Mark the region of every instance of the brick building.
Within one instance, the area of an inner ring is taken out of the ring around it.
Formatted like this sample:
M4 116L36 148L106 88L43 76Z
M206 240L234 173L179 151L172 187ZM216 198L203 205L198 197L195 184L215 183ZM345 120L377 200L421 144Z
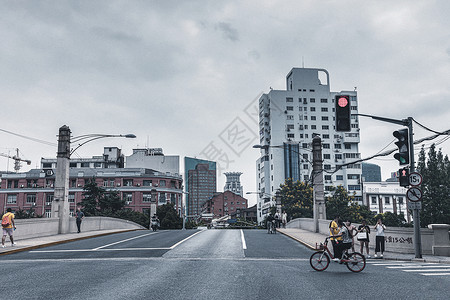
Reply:
M218 218L238 212L248 208L248 200L230 191L226 191L224 192L215 194L213 197L205 202L202 207L202 214L210 215L214 218Z

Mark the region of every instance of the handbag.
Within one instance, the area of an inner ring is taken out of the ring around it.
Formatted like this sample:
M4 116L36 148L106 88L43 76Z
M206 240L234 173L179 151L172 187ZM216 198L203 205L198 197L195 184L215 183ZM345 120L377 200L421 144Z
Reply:
M367 232L360 232L358 233L357 234L357 240L367 240Z

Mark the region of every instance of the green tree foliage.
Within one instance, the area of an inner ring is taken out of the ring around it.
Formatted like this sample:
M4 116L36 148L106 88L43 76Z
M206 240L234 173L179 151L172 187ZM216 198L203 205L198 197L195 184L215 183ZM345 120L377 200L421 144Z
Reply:
M101 186L98 186L94 177L86 182L83 188L83 195L84 197L80 204L83 206L83 211L86 216L94 216L99 215L99 204L106 193L106 189Z
M294 182L291 178L285 179L285 183L280 185L280 190L282 210L286 211L289 219L300 218L311 218L313 215L313 190L312 186L308 183L299 181Z
M430 148L427 156L423 145L420 152L418 161L417 170L423 177L423 181L421 187L423 193L422 202L422 210L420 214L421 222L421 226L426 226L430 224L441 223L450 224L450 163L447 155L443 155L440 149L437 152L434 143Z
M354 195L349 195L346 189L340 185L337 187L333 187L331 191L332 196L325 197L327 219L334 219L337 215L343 220L349 220L352 222L360 223L363 220L371 220L374 214L368 207L357 204L354 200Z
M386 212L382 214L378 214L371 219L373 220L369 220L369 223L375 225L378 219L381 219L383 223L387 226L394 227L403 227L406 225L406 221L403 213L397 214L395 214L391 212Z
M168 204L161 205L157 207L157 209L156 213L160 222L161 229L181 229L182 227L182 218L178 216L173 203L166 203Z
M29 208L31 209L25 210L20 208L16 211L14 213L15 219L21 219L38 218L42 218L42 215L40 215L36 214L33 207Z
M105 191L102 197L100 197L98 201L98 205L101 211L110 211L114 213L121 210L125 207L126 203L126 200L121 199L120 196L119 192L116 190L111 190L109 191Z

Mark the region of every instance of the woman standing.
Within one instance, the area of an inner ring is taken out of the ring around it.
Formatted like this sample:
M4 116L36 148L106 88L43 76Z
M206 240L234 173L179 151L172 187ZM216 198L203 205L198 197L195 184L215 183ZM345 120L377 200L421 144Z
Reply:
M360 241L360 253L363 254L364 246L366 247L366 251L367 255L366 256L367 258L371 258L369 254L369 239L370 229L368 225L366 224L366 220L363 220L361 225L358 227L357 236L358 241Z
M356 227L352 224L350 220L347 220L345 224L348 230L350 236L352 240L352 247L351 247L353 252L355 252L354 245L354 232L358 231L357 230Z
M385 241L384 232L386 228L386 227L382 222L381 218L379 218L376 225L375 224L376 236L376 241L375 254L375 258L379 257L377 255L378 252L381 252L380 257L381 258L383 258L383 253L385 250Z

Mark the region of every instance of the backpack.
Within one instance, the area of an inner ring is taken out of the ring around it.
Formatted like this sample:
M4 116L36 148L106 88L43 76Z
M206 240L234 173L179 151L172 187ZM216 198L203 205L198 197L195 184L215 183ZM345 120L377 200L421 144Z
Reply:
M1 225L5 228L11 225L9 215L7 214L5 214L2 219Z

